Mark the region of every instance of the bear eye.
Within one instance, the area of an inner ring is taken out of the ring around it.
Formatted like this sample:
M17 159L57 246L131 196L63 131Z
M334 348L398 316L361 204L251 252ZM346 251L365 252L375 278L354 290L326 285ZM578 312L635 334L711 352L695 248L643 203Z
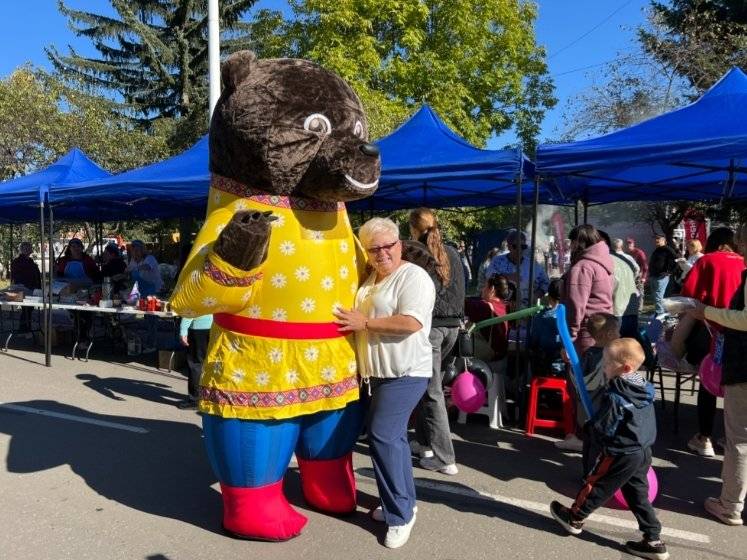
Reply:
M328 118L322 114L316 113L308 116L304 122L304 129L311 132L325 135L331 133L332 127Z
M362 140L365 140L365 133L364 128L362 123L358 120L356 122L354 126L353 134L358 138Z

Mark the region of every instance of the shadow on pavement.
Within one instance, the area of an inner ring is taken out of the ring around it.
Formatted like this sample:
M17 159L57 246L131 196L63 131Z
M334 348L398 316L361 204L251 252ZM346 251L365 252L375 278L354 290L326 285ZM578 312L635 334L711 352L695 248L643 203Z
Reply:
M92 413L80 408L47 399L8 403L0 409L0 432L11 436L6 462L7 470L14 473L32 473L67 465L95 492L108 499L142 512L185 522L211 532L221 534L222 504L220 492L210 487L218 482L208 462L202 440L202 431L198 425L188 423ZM308 510L302 494L299 475L296 469L289 469L285 477L284 488L289 502L300 510ZM362 511L340 519L377 535L382 527ZM92 388L104 394L109 390L119 391L119 381L135 386L141 386L131 380L110 378ZM15 406L80 417L82 422L8 408ZM359 489L358 500L368 510L378 505L378 498ZM92 424L88 422L107 422L145 431L145 433ZM146 384L142 391L161 391L161 387L150 387ZM149 398L131 391L136 396Z
M16 473L34 473L66 464L94 491L106 498L142 512L183 521L212 532L220 533L222 510L220 494L211 487L216 481L205 455L200 428L194 424L169 421L95 414L77 407L46 400L34 400L9 404L76 416L95 421L112 422L145 429L148 433L140 433L0 408L0 431L11 436L6 462L8 471Z
M147 380L117 377L111 377L103 378L93 374L81 373L75 376L81 380L85 386L110 399L121 401L127 400L121 395L125 395L162 404L174 405L184 400L186 395L172 390L170 385Z

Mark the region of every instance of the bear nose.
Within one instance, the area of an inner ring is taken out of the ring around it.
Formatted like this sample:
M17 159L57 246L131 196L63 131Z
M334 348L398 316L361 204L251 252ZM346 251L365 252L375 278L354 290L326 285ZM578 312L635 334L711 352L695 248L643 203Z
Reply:
M363 154L368 156L375 157L379 156L380 152L378 147L374 144L369 143L365 143L360 145L359 149Z

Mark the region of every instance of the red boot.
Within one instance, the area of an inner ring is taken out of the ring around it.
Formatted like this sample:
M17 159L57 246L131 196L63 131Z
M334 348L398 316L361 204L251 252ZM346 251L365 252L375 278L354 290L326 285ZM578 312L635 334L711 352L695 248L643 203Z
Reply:
M233 536L247 539L273 541L284 541L299 535L308 519L293 509L283 495L282 479L278 482L255 488L233 487L221 483L224 508L223 525L224 529Z
M297 457L300 472L303 494L308 504L318 510L340 515L353 513L356 509L356 489L352 463L352 452L340 458L328 460L313 460Z

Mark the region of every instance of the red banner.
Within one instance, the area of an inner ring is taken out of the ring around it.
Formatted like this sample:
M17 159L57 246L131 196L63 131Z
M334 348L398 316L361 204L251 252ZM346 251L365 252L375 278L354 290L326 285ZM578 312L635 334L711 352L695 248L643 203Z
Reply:
M701 212L691 210L686 213L683 221L683 225L685 233L685 241L692 239L698 239L704 247L706 245L707 233L705 217Z

